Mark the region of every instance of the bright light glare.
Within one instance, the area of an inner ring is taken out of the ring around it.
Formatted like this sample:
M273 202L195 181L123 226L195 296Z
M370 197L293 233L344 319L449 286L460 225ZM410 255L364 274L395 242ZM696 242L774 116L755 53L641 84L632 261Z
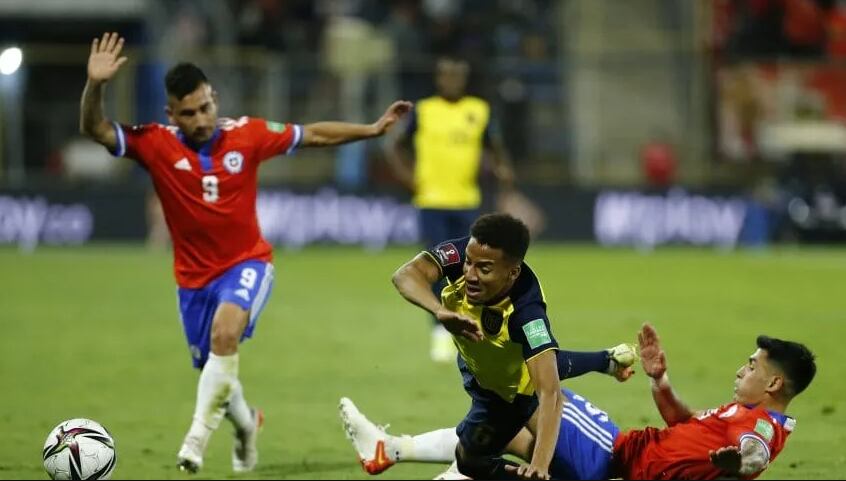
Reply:
M0 55L0 74L6 75L10 75L16 72L21 65L23 56L21 49L16 47L12 47L4 50Z

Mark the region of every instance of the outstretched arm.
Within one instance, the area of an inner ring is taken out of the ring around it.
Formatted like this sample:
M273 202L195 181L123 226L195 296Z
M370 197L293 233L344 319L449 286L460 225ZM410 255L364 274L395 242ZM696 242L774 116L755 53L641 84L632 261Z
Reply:
M494 132L490 134L490 141L489 148L492 154L493 164L493 171L499 183L501 188L505 191L512 189L515 181L515 175L512 163L504 142L500 135Z
M115 151L117 144L117 139L115 130L104 114L103 105L103 94L105 85L115 74L128 58L119 56L125 40L116 33L105 33L102 38L93 40L87 67L88 78L82 96L80 114L80 133L107 147L111 151Z
M442 277L439 267L428 258L426 253L421 253L400 267L392 276L392 282L399 293L408 301L426 310L434 315L448 331L457 336L463 336L473 341L479 341L482 335L479 326L473 321L467 317L446 309L432 291L432 285Z
M528 479L550 479L549 469L555 450L560 428L560 419L564 400L557 375L556 354L554 350L548 350L527 361L527 367L536 391L539 404L532 423L535 427L535 441L529 465L522 465L514 471L518 476Z
M665 354L661 346L657 333L651 325L645 323L638 335L641 360L644 371L652 380L652 393L654 401L662 417L669 426L687 420L695 413L683 403L673 390L666 372L667 366Z
M405 101L398 101L393 103L377 121L371 124L362 124L330 121L307 124L303 126L303 138L300 145L306 147L333 146L383 135L400 119L411 110L413 103Z

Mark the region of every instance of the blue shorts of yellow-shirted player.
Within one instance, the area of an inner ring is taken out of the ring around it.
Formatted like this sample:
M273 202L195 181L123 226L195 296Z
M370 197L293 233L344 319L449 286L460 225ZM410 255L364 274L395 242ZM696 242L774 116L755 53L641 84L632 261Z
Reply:
M191 354L194 367L201 369L209 357L211 338L211 329L216 309L220 303L227 302L236 304L250 312L248 323L241 337L241 341L252 337L258 318L268 299L273 285L273 267L270 263L253 260L248 260L235 265L203 288L196 289L178 288L178 303L184 330Z
M503 452L508 444L528 422L538 405L538 397L517 394L510 403L494 392L481 387L468 368L464 360L458 355L457 363L462 376L464 389L471 398L471 406L467 414L457 427L456 432L463 446L473 455L486 456L498 456Z

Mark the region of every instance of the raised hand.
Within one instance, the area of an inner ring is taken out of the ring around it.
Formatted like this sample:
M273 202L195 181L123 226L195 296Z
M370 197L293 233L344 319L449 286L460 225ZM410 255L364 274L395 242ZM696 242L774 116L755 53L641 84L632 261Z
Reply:
M111 79L118 70L126 61L127 57L119 57L124 44L124 39L116 33L104 33L102 39L95 38L92 43L90 55L88 61L87 72L90 80L96 82L105 82Z
M392 129L390 128L413 108L413 103L408 101L396 101L391 105L374 125L376 128L378 135L381 135Z
M642 366L646 374L654 379L659 379L665 374L667 369L666 356L660 344L660 340L654 328L646 322L638 334L639 347Z
M742 458L740 450L734 446L727 446L718 449L709 451L709 456L713 465L724 472L735 475L741 470Z
M477 342L481 340L483 336L482 332L478 324L471 319L467 317L442 307L436 314L438 321L451 333L455 336L462 336L472 341Z

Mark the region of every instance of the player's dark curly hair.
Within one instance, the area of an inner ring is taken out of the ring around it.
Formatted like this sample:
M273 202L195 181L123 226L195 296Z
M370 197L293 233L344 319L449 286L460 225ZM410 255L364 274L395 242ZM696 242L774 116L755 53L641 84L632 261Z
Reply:
M518 262L524 259L530 243L530 236L527 226L520 220L507 214L499 213L482 215L471 226L470 233L478 242L503 251L511 259Z
M169 70L165 77L165 85L168 96L172 96L180 100L195 90L204 83L208 83L208 79L200 68L191 63L184 62L176 65Z
M787 393L791 398L804 391L814 378L816 371L815 356L807 347L800 343L773 338L762 335L757 338L757 346L767 352L768 360L777 366L785 375L787 379L786 385Z

